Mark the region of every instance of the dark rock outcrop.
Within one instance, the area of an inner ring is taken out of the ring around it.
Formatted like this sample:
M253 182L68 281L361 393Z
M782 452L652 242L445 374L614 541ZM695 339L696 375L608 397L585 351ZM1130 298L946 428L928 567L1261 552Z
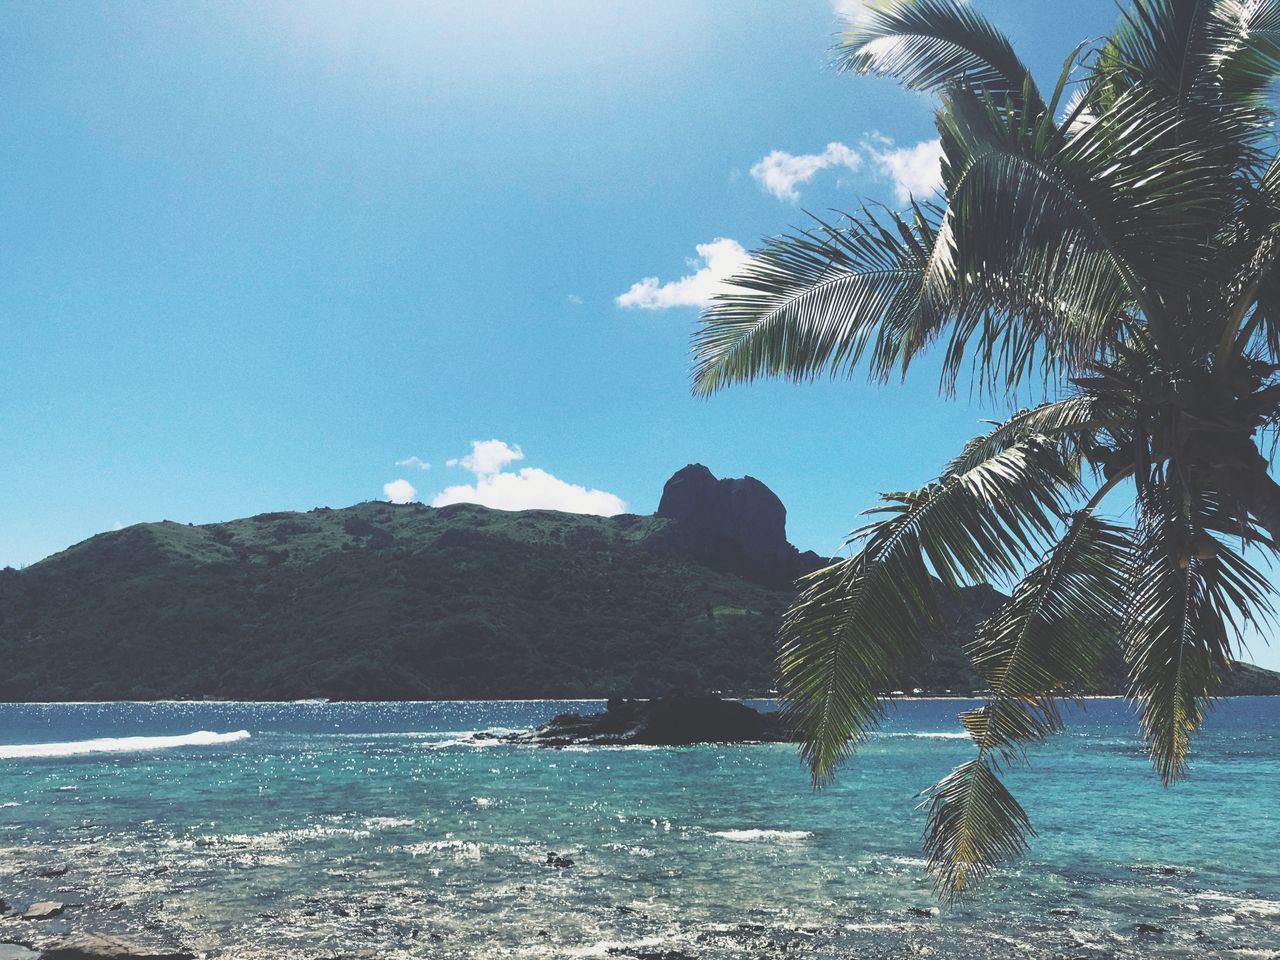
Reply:
M821 559L814 553L801 554L786 538L786 510L780 499L764 484L755 478L718 479L702 464L690 464L675 473L665 484L656 516L679 521L692 555L700 562L715 569L738 575L764 585L782 587L820 565Z
M707 695L674 694L652 700L610 699L604 713L584 715L571 713L558 715L543 725L526 732L502 735L480 734L478 738L553 747L577 745L681 745L716 742L787 742L796 739L794 732L777 713L762 713L741 703Z

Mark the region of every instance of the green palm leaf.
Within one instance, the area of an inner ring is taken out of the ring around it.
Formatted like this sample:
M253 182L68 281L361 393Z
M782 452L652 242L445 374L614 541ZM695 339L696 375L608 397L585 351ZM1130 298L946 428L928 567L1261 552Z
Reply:
M947 464L945 473L963 473L1000 452L1032 435L1052 440L1072 440L1078 444L1082 439L1091 438L1108 423L1106 407L1096 397L1080 394L1019 411L1001 423L994 424L992 430L967 442L962 452Z
M779 660L787 713L802 735L801 752L817 782L825 781L880 714L878 692L892 684L894 671L919 651L920 635L935 616L938 586L935 575L947 589L993 577L1014 575L1047 544L1078 483L1056 447L1032 436L962 473L948 475L915 491L883 495L884 505L869 512L883 517L855 531L850 541L860 547L854 556L814 574L783 622Z
M1130 697L1140 705L1142 729L1156 770L1166 785L1182 775L1190 748L1190 735L1200 726L1230 664L1232 650L1239 641L1238 616L1268 622L1272 616L1269 581L1239 553L1210 532L1220 524L1220 509L1215 498L1201 490L1189 495L1167 485L1152 485L1143 501L1130 584L1131 600L1123 642L1130 669Z
M983 754L960 765L926 793L927 827L925 846L930 871L935 874L937 891L949 900L987 875L994 866L1015 859L1023 854L1034 831L1025 811L1000 780L993 756Z
M1054 696L1086 688L1094 680L1105 652L1115 643L1126 585L1129 532L1085 513L1076 515L1063 538L1019 584L1010 600L981 626L969 651L974 663L991 687L992 697L985 706L961 714L961 720L978 747L978 755L926 792L928 812L924 844L939 892L947 899L956 896L999 864L1021 853L1033 831L1027 815L999 781L999 763L1020 759L1023 747L1039 742L1062 727Z
M838 65L843 69L896 77L909 88L927 90L962 86L1003 99L1006 95L1026 102L1031 113L1038 113L1045 108L1030 75L1005 36L962 0L883 0L870 4L861 18L841 37L835 51Z
M935 232L922 211L911 223L892 213L883 224L868 213L841 230L823 225L821 231L777 238L755 253L744 271L730 281L733 288L706 310L694 341L696 390L707 394L729 383L770 375L809 380L824 372L849 374L886 330L914 323L913 316L926 308L924 289ZM882 344L877 356L893 352Z

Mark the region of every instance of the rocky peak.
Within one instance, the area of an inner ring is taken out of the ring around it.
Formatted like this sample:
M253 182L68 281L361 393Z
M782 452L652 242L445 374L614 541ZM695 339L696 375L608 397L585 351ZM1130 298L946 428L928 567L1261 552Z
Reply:
M718 479L703 464L690 464L675 473L665 485L656 515L679 522L694 556L705 565L771 586L786 585L817 565L819 559L813 554L801 554L786 539L786 509L778 497L764 484L753 477Z

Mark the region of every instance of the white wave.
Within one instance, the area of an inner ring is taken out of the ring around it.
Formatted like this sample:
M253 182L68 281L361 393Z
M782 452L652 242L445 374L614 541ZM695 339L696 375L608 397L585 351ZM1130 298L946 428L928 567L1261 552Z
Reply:
M652 936L627 941L606 939L587 945L568 948L558 955L573 957L605 957L642 951L650 951L654 948L661 948L670 945L672 941L668 938L660 936Z
M881 734L881 736L929 739L944 739L948 740L955 739L970 739L970 733L963 731L948 731L946 732L893 732Z
M755 829L740 829L738 830L714 831L710 835L733 841L754 841L771 840L783 842L793 842L810 838L813 834L809 831L797 830Z
M371 830L405 828L415 826L417 822L415 819L399 817L383 816L367 817L362 823L365 828Z
M245 730L226 733L219 733L208 731L197 731L189 734L170 736L104 738L67 742L0 745L0 759L34 758L41 757L62 757L104 752L112 753L146 751L186 746L202 746L234 742L249 738L250 734Z
M1272 919L1280 918L1280 901L1276 901L1235 896L1214 891L1195 894L1196 899L1222 905L1232 912L1225 915L1230 922L1240 916L1253 918ZM1213 919L1222 919L1220 916Z

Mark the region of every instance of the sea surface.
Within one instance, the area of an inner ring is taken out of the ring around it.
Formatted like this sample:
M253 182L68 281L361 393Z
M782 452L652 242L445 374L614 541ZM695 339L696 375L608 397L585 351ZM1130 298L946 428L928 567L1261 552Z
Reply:
M1280 698L1243 698L1222 702L1197 740L1189 779L1162 789L1140 747L1130 706L1119 700L1095 700L1068 715L1069 730L1007 778L1040 831L1026 859L998 873L979 893L937 914L919 847L923 818L915 796L971 753L954 716L967 701L903 701L829 788L814 792L792 745L562 749L469 743L468 731L525 728L560 712L598 710L596 702L308 703L169 703L0 705L0 896L17 909L47 898L68 904L62 917L41 922L0 917L0 938L46 946L70 930L127 931L155 943L179 943L209 958L630 957L651 960L745 958L1280 957ZM573 860L569 868L547 865L548 852Z

